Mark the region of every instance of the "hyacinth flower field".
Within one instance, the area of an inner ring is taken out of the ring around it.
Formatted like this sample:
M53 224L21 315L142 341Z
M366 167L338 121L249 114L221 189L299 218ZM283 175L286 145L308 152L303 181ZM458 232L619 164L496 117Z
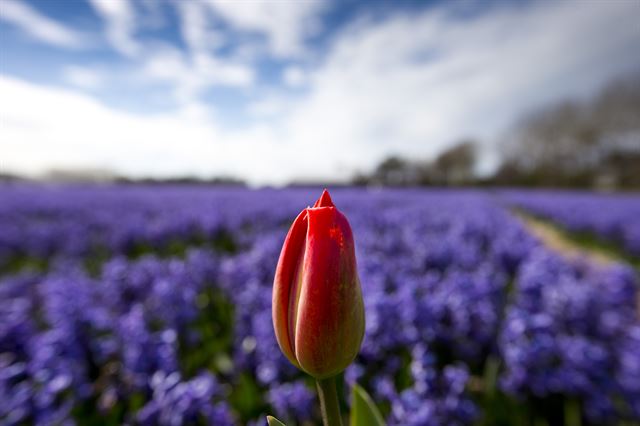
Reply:
M177 186L53 186L7 185L0 187L0 425L264 425L268 413L293 426L320 423L313 380L290 364L278 347L272 323L271 302L275 268L286 233L297 213L319 196L319 189L256 190ZM522 209L546 218L571 233L589 231L621 247L630 257L639 256L640 196L517 191L337 189L330 194L352 225L366 317L365 337L357 357L344 373L345 385L338 388L342 406L349 411L348 385L356 382L369 392L389 425L640 425L640 280L637 268L625 261L601 263L585 258L571 258L551 249L531 233L513 210Z

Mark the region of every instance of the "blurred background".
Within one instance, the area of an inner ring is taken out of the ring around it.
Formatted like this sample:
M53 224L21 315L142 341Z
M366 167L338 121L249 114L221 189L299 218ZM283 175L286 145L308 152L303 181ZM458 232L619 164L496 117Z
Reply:
M366 314L366 333L358 356L339 379L339 399L345 414L350 409L349 388L356 382L369 392L389 426L636 426L640 422L640 0L352 1L90 0L0 0L0 425L266 425L265 416L272 413L291 426L321 424L314 381L287 361L278 347L271 322L273 273L291 221L318 197L324 184L353 229Z
M2 180L33 179L52 181L175 181L247 184L253 186L321 183L411 185L531 185L637 189L640 185L640 31L638 0L584 1L471 1L371 2L168 0L0 0L0 171Z

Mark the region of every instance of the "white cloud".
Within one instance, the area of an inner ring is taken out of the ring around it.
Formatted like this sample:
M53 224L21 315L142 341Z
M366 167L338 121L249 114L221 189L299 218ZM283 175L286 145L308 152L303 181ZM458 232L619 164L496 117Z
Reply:
M221 58L213 52L224 44L224 34L213 26L211 10L201 1L185 0L173 3L180 20L180 31L187 48L182 50L168 44L149 44L139 60L140 67L136 73L139 80L144 84L151 82L169 83L173 88L173 94L177 103L183 106L199 101L201 95L210 88L220 86L239 88L248 88L254 84L256 77L256 71L244 61L232 58Z
M135 28L135 12L129 0L90 0L91 5L105 21L107 38L114 48L119 52L127 56L134 56L140 52L140 45L134 40L133 35Z
M228 174L244 177L255 183L282 183L298 177L347 178L353 170L370 167L390 152L418 158L430 157L460 137L477 136L486 141L495 139L519 114L535 106L567 96L587 95L615 75L640 66L636 52L640 37L635 20L636 5L631 2L589 2L578 8L572 3L533 2L523 6L495 6L485 13L460 19L445 8L390 15L381 20L363 18L335 36L325 58L296 77L296 71L287 71L289 83L304 81L304 91L289 99L285 90L254 91L254 99L248 106L249 117L240 130L230 131L211 118L210 105L197 100L204 89L221 84L242 88L245 94L255 87L256 70L245 64L222 60L212 55L200 41L210 36L195 32L190 37L190 49L164 48L146 52L141 61L145 66L136 78L168 83L180 102L177 111L159 115L135 115L106 107L92 97L67 90L57 90L6 77L0 77L0 136L1 166L10 170L38 173L53 167L110 168L133 175ZM216 29L205 25L206 34ZM484 151L490 161L491 149Z
M208 5L219 15L237 29L243 31L260 33L267 37L269 49L274 56L287 57L298 55L304 52L306 39L320 31L322 27L319 15L327 5L325 2L312 0L302 1L242 1L206 0Z
M25 32L33 38L45 43L59 47L75 49L84 47L86 39L82 35L67 27L43 15L25 3L13 0L2 0L0 7L0 19L15 25Z
M174 48L165 47L150 53L144 60L144 64L141 73L141 78L167 82L173 84L176 98L179 103L188 103L196 100L203 91L214 86L227 86L239 88L245 88L251 86L255 79L255 70L243 64L225 61L203 52L188 54Z
M285 69L283 76L283 80L284 84L290 87L299 87L304 85L307 81L307 76L305 72L300 67L294 66L290 66Z
M275 96L269 96L264 99L252 102L247 107L247 112L252 115L258 117L268 117L272 118L284 114L289 107L291 107L291 102L284 98L280 98Z
M75 86L85 89L92 90L100 88L104 82L103 76L97 71L88 67L74 66L66 66L63 71L63 76L66 81Z
M50 169L89 169L110 170L134 176L194 175L205 176L228 174L248 177L254 182L262 181L265 176L271 176L274 181L285 179L286 152L281 161L271 156L280 151L271 130L260 126L237 132L221 132L206 114L206 108L193 104L171 114L139 115L126 113L106 107L87 95L67 90L43 87L10 77L0 76L0 149L3 154L0 160L0 171L26 173L36 176Z
M301 175L307 170L325 171L325 176L347 177L337 170L337 164L345 164L346 168L371 167L385 155L398 153L416 158L432 157L457 139L472 136L488 139L496 138L516 117L534 106L568 96L585 95L619 73L640 66L640 58L634 53L640 40L636 17L637 6L630 2L590 2L578 8L575 4L540 2L525 7L504 7L474 18L460 19L454 17L445 9L392 16L382 21L362 20L338 37L325 62L310 76L310 94L295 105L284 121L287 137L297 142L297 151L306 153L295 164L294 173Z
M209 8L201 1L184 0L176 3L176 5L181 21L180 29L182 37L191 50L195 52L206 52L221 46L223 42L222 32L212 28L212 22Z

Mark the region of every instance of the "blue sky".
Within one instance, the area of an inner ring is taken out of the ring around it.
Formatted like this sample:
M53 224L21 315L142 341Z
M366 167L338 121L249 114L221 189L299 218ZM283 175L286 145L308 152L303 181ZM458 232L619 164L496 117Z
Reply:
M519 115L558 99L590 96L613 78L640 69L640 28L635 21L640 11L640 2L632 0L588 1L429 1L425 2L153 0L0 0L0 170L38 176L52 169L108 170L133 176L230 175L246 178L253 184L281 184L294 179L346 179L355 172L368 170L389 153L428 159L463 137L476 137L482 142L481 168L487 172L497 163L496 145Z

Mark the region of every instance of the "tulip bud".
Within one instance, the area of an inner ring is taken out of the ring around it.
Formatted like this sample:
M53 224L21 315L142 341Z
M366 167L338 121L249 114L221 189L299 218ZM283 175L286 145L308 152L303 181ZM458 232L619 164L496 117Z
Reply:
M281 252L275 275L272 303L272 312L276 338L283 353L295 365L317 379L328 378L341 372L353 361L359 350L364 334L364 308L359 279L357 273L353 235L347 219L334 205L326 189L313 207L304 209L295 220L288 233Z

